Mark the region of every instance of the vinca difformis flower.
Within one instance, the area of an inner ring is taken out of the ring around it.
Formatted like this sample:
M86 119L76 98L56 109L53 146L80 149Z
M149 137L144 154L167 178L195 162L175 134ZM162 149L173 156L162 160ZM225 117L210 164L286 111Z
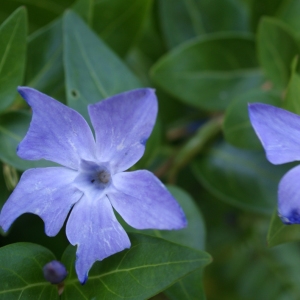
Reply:
M17 217L27 212L40 216L45 224L45 231L48 236L55 236L62 227L67 216L70 212L66 227L66 235L71 244L77 246L75 267L80 282L85 283L89 270L95 261L103 259L130 246L130 241L125 231L118 222L113 211L113 207L129 225L137 229L159 229L163 230L180 229L186 226L186 219L179 205L163 185L151 172L144 170L124 172L138 161L143 155L146 142L153 128L157 113L157 99L152 89L139 89L123 93L97 103L88 106L89 115L95 131L95 139L86 121L79 113L46 95L27 87L19 87L19 92L33 110L33 116L28 132L16 151L21 158L29 160L45 159L63 165L59 167L35 168L24 172L17 186L3 207L0 217L0 224L5 232Z
M267 158L272 164L281 164L300 160L300 116L282 109L269 105L257 103L253 104L249 104L249 114L252 125L266 152ZM296 166L286 173L279 183L278 194L278 214L284 224L300 224L300 191L299 186L300 170L300 166Z

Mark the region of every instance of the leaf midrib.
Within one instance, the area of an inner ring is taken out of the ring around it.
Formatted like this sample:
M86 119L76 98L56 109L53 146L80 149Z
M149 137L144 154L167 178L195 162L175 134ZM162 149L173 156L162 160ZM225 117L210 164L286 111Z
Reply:
M203 259L187 260L179 261L162 263L158 264L145 265L141 266L123 269L117 269L103 274L91 276L89 276L89 281L96 280L100 279L100 278L118 273L125 272L129 272L140 269L146 268L161 267L159 266L178 264L190 263L199 262L203 262L207 261L208 263L209 259L207 258L201 258ZM65 281L67 286L67 284L71 284L78 283L78 279L76 278Z

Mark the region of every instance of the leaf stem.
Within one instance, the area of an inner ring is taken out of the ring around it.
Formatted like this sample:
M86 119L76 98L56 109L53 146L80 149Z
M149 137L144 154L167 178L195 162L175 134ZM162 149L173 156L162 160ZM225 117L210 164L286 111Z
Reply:
M189 163L195 156L199 154L199 153L209 141L215 137L221 130L222 125L223 121L223 116L217 116L208 121L208 122L199 128L194 136L179 150L174 159L173 164L169 171L168 178L168 183L175 183L179 171Z

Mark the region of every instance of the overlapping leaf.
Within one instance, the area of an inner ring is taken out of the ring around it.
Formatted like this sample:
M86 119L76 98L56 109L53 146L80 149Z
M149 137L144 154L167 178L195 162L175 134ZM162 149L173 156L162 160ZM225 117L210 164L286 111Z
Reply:
M39 245L27 243L17 243L0 248L0 299L20 299L24 300L39 299L52 300L59 299L57 287L51 284L44 279L42 269L45 264L55 259L54 255L47 249Z
M289 242L298 241L300 240L300 225L297 224L293 225L287 225L283 224L279 217L278 218L277 209L273 214L271 220L269 229L267 237L268 246L271 247L281 244Z
M294 113L299 114L300 114L300 75L296 72L294 71L290 79L286 93L283 105L284 108Z
M212 35L194 40L181 45L162 58L153 66L151 74L154 82L166 91L183 102L192 106L211 111L216 110L224 110L235 96L259 85L262 79L256 59L255 46L252 36L241 34L229 34L225 34Z
M120 219L123 227L128 231L143 233L149 234L153 236L163 238L167 240L199 250L204 250L205 240L205 228L201 213L200 212L194 201L188 193L176 186L168 186L169 190L182 208L188 221L188 226L182 230L176 231L143 230L139 231L132 228ZM188 297L193 297L196 295L199 297L204 297L204 293L202 281L203 274L202 270L196 270L179 281L165 291L170 299L191 299ZM190 283L196 282L198 283L195 285Z
M299 55L300 51L299 44L291 30L284 24L278 20L267 17L265 17L260 22L258 30L258 56L262 67L266 75L273 83L276 89L283 89L287 86L291 73L291 66L294 58Z
M27 29L26 10L23 8L18 8L0 27L0 111L8 107L14 100L17 94L16 87L22 83L25 64L26 38L27 34Z
M238 207L249 210L264 213L271 213L277 201L277 188L279 181L283 175L290 167L286 165L282 166L275 166L271 164L266 160L265 155L262 151L257 151L241 150L223 142L216 145L207 152L207 154L200 158L192 164L192 168L196 177L198 178L202 185L208 189L214 196L220 199Z
M62 23L61 19L59 19L40 29L29 37L27 58L26 79L26 85L34 88L53 97L58 100L63 101L65 97L63 61L62 58L63 54L62 29Z
M143 27L145 18L150 8L152 0L125 0L127 1L119 0L105 0L95 4L94 11L93 22L92 26L93 28L109 46L122 56L124 56L136 40ZM99 20L103 20L100 23Z
M160 20L164 36L167 44L170 49L190 39L207 33L223 31L247 31L247 16L245 7L238 1L234 0L213 0L207 1L197 0L193 1L187 0L174 0L170 1L160 0L159 5Z
M281 100L279 96L273 92L269 92L259 89L255 90L252 90L246 93L237 96L234 100L229 106L226 111L223 126L223 130L226 140L234 146L242 148L251 149L262 149L262 146L253 129L250 122L248 110L248 104L256 102L270 104L270 105L279 106L281 105Z
M78 280L74 269L75 253L75 247L68 247L62 258L63 262L69 271L69 275L65 283L65 290L61 299L90 299L94 298L115 300L113 299L124 299L133 300L146 299L158 293L192 271L202 268L210 262L210 257L207 253L197 250L195 250L157 238L145 235L130 233L130 239L132 244L130 249L121 252L107 258L101 262L96 262L89 273L89 279L85 285L81 286Z
M1 19L9 14L12 10L16 9L21 6L25 6L28 11L29 17L28 23L29 25L29 31L32 32L44 26L55 19L61 14L62 14L64 10L70 6L75 0L24 0L13 1L11 0L1 0L1 7L0 22L2 21Z
M94 32L92 32L82 20L72 12L66 12L64 19L64 63L66 79L67 101L68 105L78 111L88 120L87 105L96 102L113 95L121 92L140 87L141 85L139 81L126 66L97 36Z

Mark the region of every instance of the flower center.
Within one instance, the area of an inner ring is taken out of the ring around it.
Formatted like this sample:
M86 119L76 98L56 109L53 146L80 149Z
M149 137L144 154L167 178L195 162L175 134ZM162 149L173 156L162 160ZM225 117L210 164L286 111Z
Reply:
M111 176L109 172L105 170L103 170L98 173L98 178L101 183L105 184L109 182L111 178Z
M104 192L111 186L112 182L112 175L110 171L109 166L105 164L99 164L95 162L90 161L82 160L80 164L80 169L77 176L73 182L76 187L85 194L91 199L99 199Z

